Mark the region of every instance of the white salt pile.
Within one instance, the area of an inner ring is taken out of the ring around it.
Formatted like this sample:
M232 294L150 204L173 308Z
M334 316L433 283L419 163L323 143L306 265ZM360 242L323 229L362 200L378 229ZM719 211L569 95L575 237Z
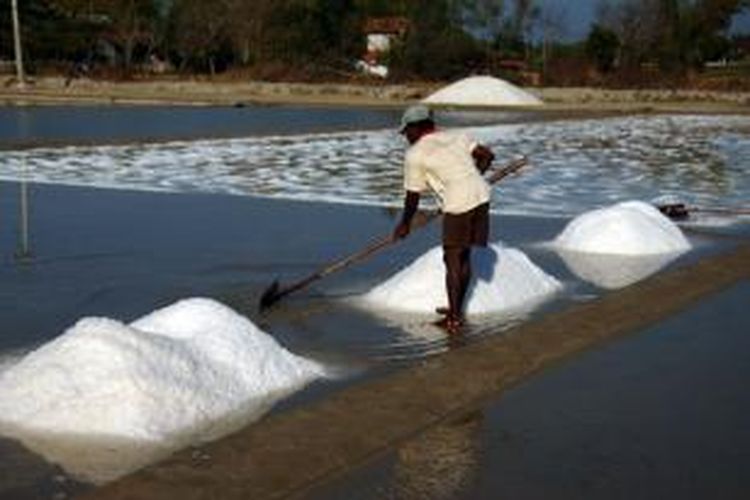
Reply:
M584 213L571 221L556 239L554 243L557 252L571 271L581 279L607 289L615 289L630 285L657 272L691 247L677 225L650 204L638 201L630 201Z
M674 252L657 254L635 255L599 254L573 251L558 250L558 253L568 268L581 279L604 289L618 289L637 282L654 274L676 259L683 252Z
M32 352L0 375L0 433L18 438L31 448L90 480L109 479L140 465L138 457L130 457L122 470L88 470L72 452L62 453L51 436L83 438L111 451L121 445L129 448L131 454L141 446L147 455L149 444L156 444L164 450L215 438L228 430L222 420L241 413L245 423L258 417L277 401L326 373L321 365L290 353L246 318L220 303L209 299L195 298L184 300L154 312L128 325L108 318L84 318L59 337ZM96 450L88 448L85 453L96 454Z
M554 247L562 250L603 254L642 255L684 252L690 248L690 244L684 236L678 226L651 205L638 201L629 201L584 213L571 221L554 241Z
M421 101L426 104L441 105L480 106L536 106L544 104L541 100L535 96L504 80L488 76L472 76L453 83L437 91Z
M548 275L536 266L519 250L505 247L499 242L482 249L475 248L472 252L472 264L473 278L465 305L465 312L470 315L505 313L531 309L560 291L562 286L556 279ZM436 308L447 306L447 294L445 290L445 270L442 247L435 247L389 279L376 287L362 297L363 303L372 307L407 313L434 314Z

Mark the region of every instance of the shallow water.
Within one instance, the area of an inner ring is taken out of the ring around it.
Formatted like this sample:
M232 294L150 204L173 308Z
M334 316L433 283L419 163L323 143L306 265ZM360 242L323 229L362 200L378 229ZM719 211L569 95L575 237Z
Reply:
M589 209L631 199L650 200L669 195L692 206L744 206L750 187L750 118L743 116L679 116L641 116L583 120L512 123L509 116L498 117L506 123L476 126L467 130L496 151L499 163L519 155L527 155L533 165L516 178L505 180L496 189L495 210L501 213L569 217ZM399 172L405 144L392 128L311 134L305 120L296 127L290 127L284 135L174 141L170 142L13 149L4 152L0 179L13 181L24 178L35 182L174 192L201 192L387 206L399 205L402 194Z
M363 130L356 122L347 124L353 131L309 133L303 120L276 136L104 145L50 146L21 149L11 145L0 162L0 208L0 370L28 351L61 333L81 317L96 315L128 321L187 296L211 296L244 314L294 352L325 361L349 376L343 384L455 347L451 341L424 318L385 316L350 306L349 299L379 283L439 242L437 225L415 234L402 244L290 296L264 316L256 309L261 292L276 278L287 284L358 250L394 227L400 195L401 138L389 130ZM537 265L563 282L565 292L544 307L529 314L476 319L465 340L498 334L518 322L576 301L587 300L605 291L584 279L546 244L557 235L567 221L566 216L600 204L679 191L703 203L740 203L748 198L747 153L750 139L745 117L661 117L531 123L517 123L516 117L502 117L506 124L491 124L485 115L482 126L471 130L501 153L529 153L535 167L499 186L492 237L524 251ZM676 265L718 250L747 233L742 223L688 235L696 249L669 265ZM28 180L30 258L18 258L22 179ZM281 405L298 404L331 388L316 386ZM118 142L110 132L94 141ZM625 269L629 276L616 278L627 284L637 270ZM137 115L136 128L151 115ZM162 138L181 136L172 128ZM52 140L40 133L33 141Z
M610 499L709 498L743 499L750 487L747 470L750 435L747 431L747 416L750 406L746 385L750 370L745 354L750 345L746 307L750 286L747 280L645 330L552 367L480 408L431 428L371 462L299 497L311 499L474 498L553 499L606 498Z
M200 107L178 106L91 106L0 107L0 145L19 145L111 142L160 141L177 138L186 139L301 133L386 127L398 120L398 111L336 107L254 106L238 107L214 106Z

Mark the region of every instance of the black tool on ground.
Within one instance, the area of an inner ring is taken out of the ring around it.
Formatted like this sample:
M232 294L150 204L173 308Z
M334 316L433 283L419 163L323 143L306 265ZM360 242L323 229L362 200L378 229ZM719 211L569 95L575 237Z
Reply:
M287 286L282 286L278 280L274 281L262 294L259 304L259 308L261 312L269 308L286 296L305 287L311 283L362 260L384 248L391 246L399 240L395 239L392 234L388 234L359 251L324 267L304 278ZM494 184L528 164L528 159L524 156L511 161L502 167L493 169L487 179L488 184ZM412 225L412 231L424 226L439 216L440 212L436 210L427 212L420 212L414 219Z
M671 219L676 220L684 220L688 219L691 213L703 213L740 216L743 215L750 215L750 209L725 207L701 207L687 206L687 204L675 202L676 203L660 204L655 206L658 210Z

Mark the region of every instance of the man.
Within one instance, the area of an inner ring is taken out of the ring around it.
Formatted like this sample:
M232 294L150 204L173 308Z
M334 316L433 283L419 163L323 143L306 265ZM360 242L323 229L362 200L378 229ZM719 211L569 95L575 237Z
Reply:
M438 312L445 315L437 324L451 333L457 333L463 323L463 307L471 276L471 246L486 246L489 234L489 204L491 188L482 176L492 163L494 155L489 149L473 141L466 135L437 130L432 112L423 105L408 107L402 117L400 133L405 136L410 145L404 164L404 185L406 192L402 217L394 232L394 238L404 238L409 234L412 220L418 209L421 193L430 188L438 197L443 214L443 250L446 274L447 307L438 307Z

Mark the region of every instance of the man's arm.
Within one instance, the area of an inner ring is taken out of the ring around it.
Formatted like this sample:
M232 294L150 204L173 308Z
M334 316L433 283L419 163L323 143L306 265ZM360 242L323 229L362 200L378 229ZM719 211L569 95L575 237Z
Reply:
M395 229L393 235L395 239L400 239L404 238L409 234L412 220L418 209L420 198L420 193L415 191L407 191L404 200L404 206L401 220Z
M495 157L494 153L490 149L483 145L479 144L472 151L472 155L475 164L480 173L484 174L491 165Z

